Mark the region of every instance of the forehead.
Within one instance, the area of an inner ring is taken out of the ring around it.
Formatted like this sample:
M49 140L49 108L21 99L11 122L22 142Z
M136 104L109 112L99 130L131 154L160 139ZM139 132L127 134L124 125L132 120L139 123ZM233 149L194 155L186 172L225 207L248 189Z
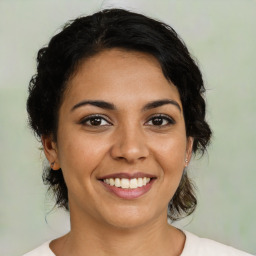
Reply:
M90 58L83 61L69 81L68 84L68 88L64 98L64 103L73 104L80 100L89 99L100 99L110 101L114 101L121 104L125 101L134 102L134 104L143 104L147 101L151 101L160 98L170 98L180 102L180 98L177 88L169 81L165 77L162 71L161 66L157 59L152 55L140 52L123 50L114 48L114 49L105 50Z

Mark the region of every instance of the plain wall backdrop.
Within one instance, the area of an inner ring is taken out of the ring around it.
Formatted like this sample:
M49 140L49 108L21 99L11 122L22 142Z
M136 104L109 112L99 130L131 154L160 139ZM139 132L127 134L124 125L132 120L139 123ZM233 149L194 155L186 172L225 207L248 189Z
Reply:
M41 180L43 154L39 151L40 146L27 126L26 102L28 82L36 69L36 55L38 50L49 42L50 38L58 31L64 23L81 15L86 15L107 7L121 7L136 11L161 20L172 26L184 40L192 54L196 57L203 74L207 91L207 118L213 130L214 134L208 153L202 159L193 161L189 167L189 172L197 184L199 205L194 215L175 225L201 236L207 237L252 253L256 253L255 231L256 203L256 169L255 165L256 125L256 88L256 0L225 0L221 1L201 0L163 0L159 1L147 0L114 1L84 0L63 1L11 0L0 0L0 7L0 255L9 256L21 255L45 241L61 235L69 229L68 215L61 210L56 209L52 211L53 203L50 197L46 197L46 189Z

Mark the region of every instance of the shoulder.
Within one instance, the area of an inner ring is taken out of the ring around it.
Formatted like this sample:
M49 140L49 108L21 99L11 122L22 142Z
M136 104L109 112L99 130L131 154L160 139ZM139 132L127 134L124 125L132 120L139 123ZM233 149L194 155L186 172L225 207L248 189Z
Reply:
M33 250L23 255L24 256L55 256L55 255L51 250L49 246L50 242L49 240L48 242L46 242L40 246Z
M252 255L241 251L229 246L227 246L212 240L204 238L201 238L193 234L186 231L182 231L184 232L186 236L186 240L184 248L182 253L181 256L214 256L218 255L219 256L252 256Z

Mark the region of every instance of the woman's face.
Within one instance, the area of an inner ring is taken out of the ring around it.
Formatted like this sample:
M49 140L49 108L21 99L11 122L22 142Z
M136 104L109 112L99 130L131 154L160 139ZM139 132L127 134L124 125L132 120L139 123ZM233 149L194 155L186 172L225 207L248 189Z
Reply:
M136 227L154 221L167 218L167 206L178 186L185 166L185 158L190 159L192 142L192 138L187 138L185 128L182 106L177 88L164 77L159 62L153 57L144 53L114 49L102 52L82 63L78 70L70 80L59 113L59 126L57 134L57 143L44 143L47 157L61 168L67 185L71 214L85 218L96 223L125 228Z

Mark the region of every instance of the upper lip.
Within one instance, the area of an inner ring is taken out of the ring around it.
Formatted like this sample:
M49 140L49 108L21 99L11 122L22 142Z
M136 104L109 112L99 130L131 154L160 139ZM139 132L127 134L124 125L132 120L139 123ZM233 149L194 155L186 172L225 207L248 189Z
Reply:
M112 178L128 178L126 179L141 178L145 177L152 178L156 178L156 176L151 174L141 172L131 173L121 172L123 173L114 173L107 175L99 177L98 179L101 180Z

